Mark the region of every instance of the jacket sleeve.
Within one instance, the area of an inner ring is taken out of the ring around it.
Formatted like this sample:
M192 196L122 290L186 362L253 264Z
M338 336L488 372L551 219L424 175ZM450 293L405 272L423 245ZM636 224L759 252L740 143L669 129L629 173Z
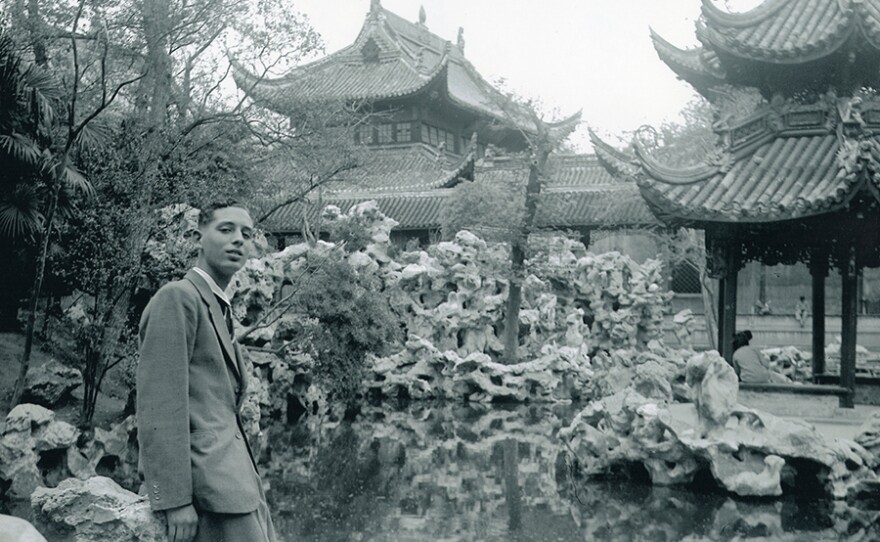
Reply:
M140 324L140 356L136 372L138 437L140 449L140 461L151 506L154 511L176 508L192 503L192 479L190 449L189 382L189 365L193 350L197 328L198 300L187 292L180 283L172 283L159 290L145 309Z

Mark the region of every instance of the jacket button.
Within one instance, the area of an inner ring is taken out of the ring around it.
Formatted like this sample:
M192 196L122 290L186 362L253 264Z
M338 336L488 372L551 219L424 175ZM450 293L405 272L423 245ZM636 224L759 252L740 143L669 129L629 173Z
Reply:
M240 440L242 439L242 435L240 433L236 433L235 436L235 438Z

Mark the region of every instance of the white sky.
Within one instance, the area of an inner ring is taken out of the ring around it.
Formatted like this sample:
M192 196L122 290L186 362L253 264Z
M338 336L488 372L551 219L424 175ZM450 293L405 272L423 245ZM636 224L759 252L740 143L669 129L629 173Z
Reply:
M649 26L678 47L690 47L696 44L694 24L700 13L700 0L382 0L383 7L409 20L418 21L419 6L425 6L427 28L442 38L455 42L459 26L464 28L465 56L489 82L504 78L509 88L526 97L539 98L548 111L558 111L557 117L566 116L582 108L584 122L603 136L617 137L644 124L656 124L675 119L681 108L696 94L689 85L676 79L674 74L657 56L649 37ZM369 10L370 0L294 0L296 9L307 15L324 40L328 54L353 42ZM586 131L583 127L571 139L582 151L590 151ZM760 2L754 0L734 0L731 4L741 10Z

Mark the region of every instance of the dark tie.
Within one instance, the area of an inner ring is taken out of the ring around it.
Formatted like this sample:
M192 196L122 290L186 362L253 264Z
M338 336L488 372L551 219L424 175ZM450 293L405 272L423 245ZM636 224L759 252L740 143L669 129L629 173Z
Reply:
M232 317L231 312L231 307L221 298L217 297L219 303L221 307L221 311L224 317L226 325L230 338L234 338L234 326Z

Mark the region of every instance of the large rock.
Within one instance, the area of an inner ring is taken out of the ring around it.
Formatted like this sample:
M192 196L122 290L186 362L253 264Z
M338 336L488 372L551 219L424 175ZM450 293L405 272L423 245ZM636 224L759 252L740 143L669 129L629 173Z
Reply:
M71 474L77 478L85 480L98 474L110 476L130 489L136 488L140 481L137 472L137 462L138 458L136 416L130 416L109 429L95 428L93 437L67 449L67 465Z
M838 499L879 479L870 468L873 459L870 453L853 441L826 439L811 426L801 421L785 419L731 404L726 364L716 356L699 355L688 362L688 375L697 404L668 404L643 396L631 387L590 404L577 415L570 426L559 433L583 473L589 476L603 474L614 468L628 468L635 464L642 465L656 485L684 484L693 481L698 472L705 471L729 492L744 496L778 496L783 493L783 479L798 483L817 479L826 493Z
M74 445L79 435L78 431L68 423L54 419L54 413L43 407L31 404L21 404L12 409L7 416L0 441L0 480L8 485L5 496L12 499L28 499L36 488L53 483L68 474L64 451Z
M880 463L880 412L874 412L860 427L858 435L855 437L855 441L865 448L868 451L873 454L875 461L873 467Z
M0 539L4 542L46 542L46 540L27 520L12 516L0 514Z
M150 510L148 499L123 489L107 477L93 477L85 481L73 478L62 481L55 489L41 488L35 491L30 501L35 513L35 523L38 529L54 540L66 538L81 542L165 542L165 528L164 519Z
M717 427L723 427L737 402L738 388L738 379L734 370L716 351L708 351L694 356L687 362L686 381L691 390L691 398L697 410L703 434Z
M52 360L39 367L34 367L28 370L24 395L25 400L48 407L53 407L63 402L75 388L81 385L82 379L81 373L76 369L66 366L56 361Z
M365 387L380 390L382 395L392 397L404 396L416 399L451 399L475 402L508 401L534 401L549 402L568 401L579 398L593 374L590 368L590 361L582 349L564 346L546 345L538 359L509 365L494 362L488 354L475 352L463 357L453 350L441 351L426 339L412 336L406 344L406 350L390 357L374 359L368 371Z

